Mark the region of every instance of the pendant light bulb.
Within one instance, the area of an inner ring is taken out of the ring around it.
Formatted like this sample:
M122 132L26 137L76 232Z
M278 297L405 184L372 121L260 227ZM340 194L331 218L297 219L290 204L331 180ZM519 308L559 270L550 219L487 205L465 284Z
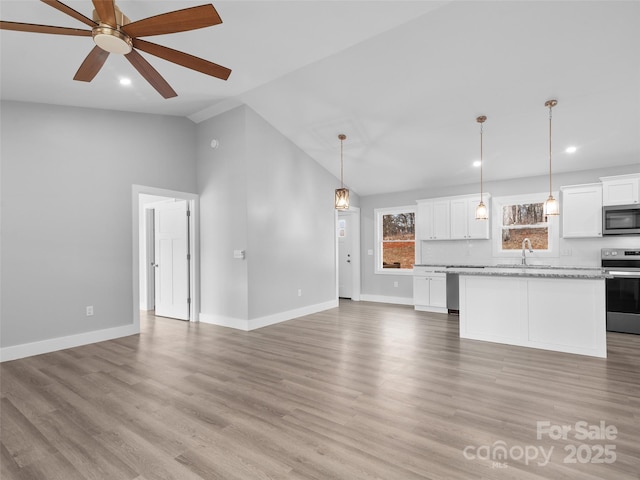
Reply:
M545 216L557 216L560 214L558 201L552 196L552 108L558 104L556 99L545 101L545 106L549 108L549 197L545 202L543 211Z
M475 119L480 125L480 201L476 209L475 216L476 220L488 220L488 209L483 201L483 134L483 123L487 120L487 116L480 116Z
M338 137L340 141L340 159L341 171L340 176L341 184L341 188L335 190L335 209L342 210L349 209L349 190L346 188L344 188L343 175L343 143L347 136L343 134L339 134Z

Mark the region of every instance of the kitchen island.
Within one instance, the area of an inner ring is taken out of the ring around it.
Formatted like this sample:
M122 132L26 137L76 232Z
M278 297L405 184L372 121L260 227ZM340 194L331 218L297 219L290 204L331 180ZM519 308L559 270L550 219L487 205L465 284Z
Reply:
M466 338L606 358L606 341L605 273L599 268L504 265L487 267L446 267L446 273L459 273L460 295L460 338Z

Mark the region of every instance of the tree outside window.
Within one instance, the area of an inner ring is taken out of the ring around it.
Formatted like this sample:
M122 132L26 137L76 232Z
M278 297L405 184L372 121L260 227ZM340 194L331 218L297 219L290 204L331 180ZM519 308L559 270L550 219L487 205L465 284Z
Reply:
M522 247L522 243L525 238L530 238L531 245L534 250L549 250L549 232L547 219L544 215L543 210L543 202L539 203L528 203L508 205L503 205L502 216L502 250L515 250L520 251Z
M377 249L377 257L376 273L411 273L415 262L415 207L402 207L390 209L376 209Z

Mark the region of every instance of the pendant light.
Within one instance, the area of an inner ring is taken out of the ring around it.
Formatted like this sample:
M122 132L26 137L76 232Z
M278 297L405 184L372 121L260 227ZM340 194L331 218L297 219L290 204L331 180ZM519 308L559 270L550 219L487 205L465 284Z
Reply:
M559 215L559 204L552 194L552 108L558 104L557 100L549 100L545 102L545 106L549 108L549 196L544 205L544 215L549 216L555 216Z
M486 116L480 116L475 119L480 125L480 201L476 209L475 216L476 220L488 220L488 210L486 206L483 202L483 175L482 177L483 169L483 124L487 118Z
M343 175L343 143L347 136L343 134L339 134L338 137L340 141L340 154L341 170L340 174L341 184L341 188L335 190L335 209L344 210L349 208L349 190L346 188L344 188Z

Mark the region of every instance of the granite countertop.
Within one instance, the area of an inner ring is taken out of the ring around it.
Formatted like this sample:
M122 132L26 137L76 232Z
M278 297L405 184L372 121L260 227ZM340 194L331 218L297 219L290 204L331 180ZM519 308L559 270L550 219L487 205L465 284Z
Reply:
M590 279L600 279L613 278L608 274L600 267L578 266L538 265L505 264L489 265L470 265L416 264L415 267L435 267L440 272L469 275L488 276L507 276L530 277L563 278Z

